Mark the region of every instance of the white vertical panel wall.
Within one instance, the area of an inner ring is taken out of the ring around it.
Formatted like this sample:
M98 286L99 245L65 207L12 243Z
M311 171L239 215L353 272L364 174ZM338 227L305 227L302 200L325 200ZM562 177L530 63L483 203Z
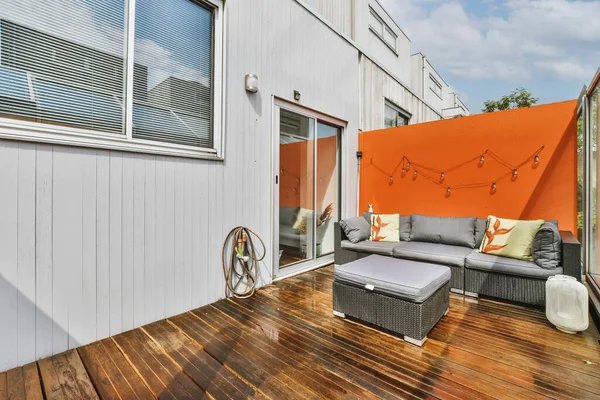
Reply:
M246 225L262 236L269 250L260 270L261 284L271 281L272 142L273 95L291 101L295 89L302 94L300 104L348 122L343 139L344 213L353 214L356 207L356 158L358 122L358 51L294 1L255 0L227 0L227 18L225 162L219 162L4 140L0 141L0 371L216 301L224 296L220 256L223 237L236 225ZM259 75L259 93L246 94L243 83L246 72Z
M410 91L395 79L389 75L375 63L365 56L361 56L360 66L361 78L361 113L362 117L361 126L361 130L366 131L380 129L384 128L384 113L385 99L389 100L405 110L412 114L410 124L432 121L441 119L441 115L439 114Z

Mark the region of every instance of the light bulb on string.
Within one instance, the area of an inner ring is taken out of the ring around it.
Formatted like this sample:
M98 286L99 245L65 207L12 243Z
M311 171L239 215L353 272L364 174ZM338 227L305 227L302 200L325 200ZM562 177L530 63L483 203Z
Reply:
M393 176L390 176L389 181L390 185L393 184Z
M512 173L512 177L516 179L518 175L518 173L517 168L514 168Z
M450 196L451 192L451 188L449 187L447 187L446 194L446 196Z
M440 182L443 182L445 179L445 173L443 172L441 172L440 178Z
M403 177L405 175L406 171L405 167L403 167L401 171Z
M539 161L539 156L536 154L534 158L534 164L537 165L538 165L540 160Z
M491 190L494 194L496 192L497 188L496 183L494 182L492 182L491 186Z
M414 170L413 177L416 178L418 174L417 170Z
M411 164L409 160L406 165L406 170L410 170Z
M479 164L482 165L484 164L485 160L485 156L482 154L480 157Z

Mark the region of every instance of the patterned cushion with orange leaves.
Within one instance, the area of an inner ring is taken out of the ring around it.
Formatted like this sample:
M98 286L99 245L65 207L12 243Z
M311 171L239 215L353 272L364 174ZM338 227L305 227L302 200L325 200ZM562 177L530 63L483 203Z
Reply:
M369 240L373 241L400 242L400 218L399 214L371 214L371 234Z
M531 248L533 240L537 232L544 222L544 220L537 220L525 221L500 218L493 216L489 216L487 229L479 251L483 253L529 261L533 261L531 254Z

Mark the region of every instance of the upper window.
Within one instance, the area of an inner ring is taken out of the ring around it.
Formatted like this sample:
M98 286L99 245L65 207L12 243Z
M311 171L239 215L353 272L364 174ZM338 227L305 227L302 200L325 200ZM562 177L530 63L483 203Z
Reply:
M442 98L442 85L430 74L429 78L430 80L430 84L429 82L430 88L438 97Z
M215 7L212 0L208 3L185 0L73 0L67 5L60 2L6 0L0 10L0 117L43 123L50 125L89 130L99 133L98 137L106 138L106 134L140 144L159 142L202 149L214 149L215 86L213 80L215 66Z
M386 99L385 104L384 120L385 128L390 128L400 126L408 125L410 117L410 114L398 107Z
M370 7L370 29L382 40L395 52L397 43L397 35L393 31L374 10Z

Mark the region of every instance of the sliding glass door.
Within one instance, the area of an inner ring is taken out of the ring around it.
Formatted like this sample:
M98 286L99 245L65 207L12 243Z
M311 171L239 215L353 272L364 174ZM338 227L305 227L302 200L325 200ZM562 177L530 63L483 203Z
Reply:
M275 191L275 240L277 244L277 272L299 268L309 268L333 253L334 249L333 224L339 220L340 210L339 200L340 196L339 164L340 144L342 128L328 119L324 119L317 113L291 107L280 106L275 107L277 133Z

